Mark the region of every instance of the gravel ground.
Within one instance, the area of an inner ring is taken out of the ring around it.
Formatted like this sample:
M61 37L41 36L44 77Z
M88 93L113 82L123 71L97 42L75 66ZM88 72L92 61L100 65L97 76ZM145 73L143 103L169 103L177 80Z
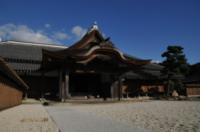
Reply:
M1 111L0 112L0 132L57 132L59 131L57 127L48 114L45 110L43 106L39 104L24 104L14 107Z
M136 126L140 128L143 128L156 132L200 132L200 101L149 101L145 102L132 102L126 103L128 102L109 104L87 105L79 105L73 107L78 111L84 111L89 113L93 115L96 115L102 117L106 117L119 122L132 126Z
M128 126L136 126L139 128L143 128L153 132L200 132L200 101L148 101L144 102L126 102L114 103L88 104L82 105L84 104L82 104L58 106L52 106L55 107L62 107L64 112L66 107L71 109L71 111L76 111L76 113L84 113L88 114L92 116L97 116L101 118L105 118L111 120L122 124L126 124ZM84 118L82 119L81 118L79 119L83 121L84 124ZM72 119L68 119L72 121L74 120Z
M62 132L117 132L172 132L200 132L200 101L157 101L135 102L129 102L110 103L88 104L68 104L63 103L56 105L45 107L56 122L58 126ZM38 104L23 104L0 112L0 132L55 132L59 130L48 114L42 105Z

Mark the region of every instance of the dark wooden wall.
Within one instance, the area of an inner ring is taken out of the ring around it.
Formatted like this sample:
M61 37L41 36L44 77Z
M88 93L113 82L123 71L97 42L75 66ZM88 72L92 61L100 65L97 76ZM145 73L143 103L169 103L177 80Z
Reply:
M190 85L186 85L186 91L188 96L199 95L200 97L200 84L188 84Z
M147 95L150 96L163 95L165 91L164 86L163 84L156 82L147 81L135 80L126 80L123 85L122 92L125 95L127 91L130 97L139 96Z

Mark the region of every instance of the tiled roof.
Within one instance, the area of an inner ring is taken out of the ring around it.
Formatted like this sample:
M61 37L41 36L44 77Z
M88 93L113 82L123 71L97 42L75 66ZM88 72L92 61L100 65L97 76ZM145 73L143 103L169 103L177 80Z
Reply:
M164 67L162 65L153 63L149 63L149 64L142 66L142 68L147 70L151 70L154 71L152 70L158 71L162 70Z
M31 71L37 71L40 67L41 64L37 64L25 63L15 63L9 62L9 65L16 70L20 71L18 70L23 71L28 71L26 70Z
M55 51L67 48L66 46L49 44L48 44L28 43L24 42L8 41L4 41L6 42L0 42L0 57L4 58L11 66L12 68L16 70L20 70L24 71L29 70L34 71L39 69L41 64L42 58L42 49L53 51Z
M147 80L162 79L161 75L161 71L163 67L164 66L162 66L158 64L152 63L151 63L141 66L141 69L137 71L130 71L124 74L123 76L128 79L138 79Z
M200 63L195 63L197 64L194 64L190 66L190 70L189 75L186 76L185 82L189 83L196 82L200 82Z

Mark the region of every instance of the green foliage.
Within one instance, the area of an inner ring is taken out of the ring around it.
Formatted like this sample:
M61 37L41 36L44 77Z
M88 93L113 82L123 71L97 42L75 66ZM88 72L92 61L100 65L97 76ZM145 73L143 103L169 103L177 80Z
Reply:
M162 71L161 71L163 76L166 78L167 78L168 92L167 94L169 95L169 91L170 92L174 90L180 91L183 90L183 85L181 79L182 79L186 76L185 75L189 73L189 67L187 61L187 60L184 53L183 52L183 48L180 46L168 46L166 51L162 54L162 57L166 58L162 63L162 64L164 67ZM169 82L170 82L172 81L174 85L172 87Z

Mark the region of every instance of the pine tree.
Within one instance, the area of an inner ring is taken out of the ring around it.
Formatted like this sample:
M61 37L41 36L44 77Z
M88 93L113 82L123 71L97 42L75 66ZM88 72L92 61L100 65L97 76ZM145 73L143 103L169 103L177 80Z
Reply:
M168 97L173 90L177 90L177 92L182 93L184 91L183 82L182 84L182 79L184 79L185 75L188 74L189 70L189 66L188 65L187 60L184 53L183 52L183 48L180 46L168 46L166 51L162 54L162 58L163 57L167 58L162 62L162 64L164 67L162 71L161 71L163 76L166 78L167 82L167 92L166 90Z

